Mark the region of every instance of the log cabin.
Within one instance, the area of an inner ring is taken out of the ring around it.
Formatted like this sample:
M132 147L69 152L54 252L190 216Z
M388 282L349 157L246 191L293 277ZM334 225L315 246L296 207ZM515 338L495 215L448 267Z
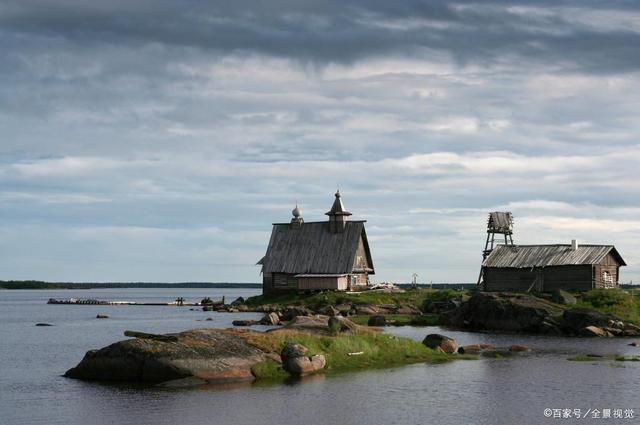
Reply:
M598 288L618 288L620 267L627 264L613 245L579 245L575 240L570 244L542 245L498 245L482 263L483 291L528 291L547 292L559 289L568 290L588 290Z
M330 220L317 222L304 222L300 208L296 205L292 212L293 216L290 223L274 223L266 254L257 264L262 266L263 284L263 294L267 294L291 291L297 292L327 290L358 290L367 286L370 276L375 272L365 229L365 220L353 221L348 219L351 213L346 210L338 190L332 208L326 214Z

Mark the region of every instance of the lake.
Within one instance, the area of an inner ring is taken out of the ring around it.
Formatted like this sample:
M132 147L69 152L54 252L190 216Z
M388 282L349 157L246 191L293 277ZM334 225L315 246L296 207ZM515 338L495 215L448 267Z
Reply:
M504 347L516 343L528 345L533 352L509 358L451 362L444 364L418 364L399 368L353 373L327 377L320 375L289 383L197 387L188 389L168 389L145 385L109 385L71 380L60 375L79 362L87 351L121 340L125 329L156 333L174 332L201 327L229 327L234 319L262 317L256 313L215 313L175 306L124 306L46 305L48 298L87 298L149 302L170 302L181 296L193 303L207 296L214 298L225 296L228 302L239 296L246 297L257 294L260 289L180 289L27 290L0 290L0 423L5 424L230 424L453 424L640 423L640 362L598 361L583 362L567 361L568 357L585 353L603 354L640 355L640 348L627 346L632 339L591 339L483 334L453 331L436 327L409 327L387 328L388 332L419 340L429 333L442 333L454 337L460 345L485 342ZM634 418L576 419L574 409L581 409L580 414L608 409L634 410ZM572 419L545 418L545 409L571 409ZM109 314L109 319L95 319L97 313ZM52 323L52 327L35 327L38 322Z

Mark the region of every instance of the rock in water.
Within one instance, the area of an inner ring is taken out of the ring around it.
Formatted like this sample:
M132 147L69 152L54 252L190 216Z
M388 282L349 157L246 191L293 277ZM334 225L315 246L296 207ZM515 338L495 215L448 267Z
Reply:
M456 352L457 346L456 341L452 338L443 335L437 334L428 334L423 341L423 344L429 348L434 349L439 348L446 353L451 354Z
M381 315L373 315L375 316L370 316L370 317L367 324L369 326L374 326L381 327L386 326L386 320L385 316Z
M530 351L530 350L527 346L519 344L514 344L509 347L509 351L514 352L523 352Z
M266 314L259 322L259 324L264 325L276 325L280 323L280 318L278 314L274 312L273 312Z
M580 330L580 335L590 337L603 337L612 336L612 335L608 333L608 332L601 328L596 326L587 326Z
M98 319L105 319L109 318L109 316L104 314L97 314L96 317Z
M254 379L250 368L258 363L267 359L267 354L250 344L245 339L231 331L216 329L200 329L165 335L165 341L154 338L137 338L117 342L99 350L89 351L78 365L65 373L66 377L89 380L122 381L140 381L159 382L192 377L203 379L212 382L229 382Z
M42 327L54 326L52 324L46 323L36 323L35 326Z
M250 326L258 324L259 322L255 320L236 320L232 321L232 323L233 326Z

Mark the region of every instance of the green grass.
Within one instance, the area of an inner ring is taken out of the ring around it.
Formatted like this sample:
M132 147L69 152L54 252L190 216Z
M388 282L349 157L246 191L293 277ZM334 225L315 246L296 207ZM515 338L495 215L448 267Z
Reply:
M323 372L329 374L369 369L386 368L421 362L444 362L456 359L476 359L478 356L462 355L450 355L432 350L420 343L410 339L377 332L366 332L333 337L292 331L280 331L262 334L254 333L244 335L250 343L265 351L278 352L289 342L294 342L309 348L309 355L320 354L325 356L327 364ZM256 365L252 370L255 376L260 379L280 379L287 376L276 362L269 360ZM355 355L349 355L349 353L362 353Z
M619 289L596 289L578 295L578 301L577 306L591 308L601 312L618 316L624 321L633 323L640 326L640 293L632 290L630 291Z
M442 290L418 288L419 289L409 289L402 292L391 293L380 291L367 291L360 293L354 293L334 291L328 291L319 293L303 294L295 294L291 293L254 296L246 300L246 304L250 306L256 306L264 304L276 304L281 307L292 306L305 306L313 309L325 305L335 305L345 303L358 303L378 305L382 304L413 305L419 307L428 299L438 302L445 301L452 298L457 297L466 292L457 290L447 289Z
M640 356L616 356L615 359L617 361L631 361L636 362L640 361Z

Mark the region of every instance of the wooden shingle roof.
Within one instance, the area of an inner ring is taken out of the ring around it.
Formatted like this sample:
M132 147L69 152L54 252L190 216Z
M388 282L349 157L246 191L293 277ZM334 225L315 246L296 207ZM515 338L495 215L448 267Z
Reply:
M373 266L363 221L347 221L342 233L330 233L328 222L306 222L299 228L295 229L288 224L274 224L266 254L259 262L263 267L263 273L320 274L347 274L352 272L360 237L362 237L368 261L373 270Z
M483 263L483 267L514 268L525 268L570 265L587 265L599 263L604 257L610 253L616 258L621 265L627 265L613 245L580 245L576 250L572 250L571 245L565 244L558 244L556 245L519 245L515 246L499 245L493 250Z

